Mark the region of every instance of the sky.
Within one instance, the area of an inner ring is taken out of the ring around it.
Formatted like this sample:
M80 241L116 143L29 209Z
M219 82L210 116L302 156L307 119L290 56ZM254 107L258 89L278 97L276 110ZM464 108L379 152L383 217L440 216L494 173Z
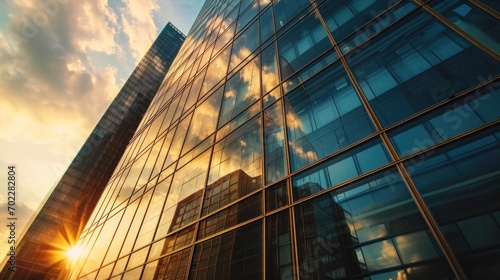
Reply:
M8 166L15 166L16 193L15 200L16 231L18 236L43 200L61 176L126 80L163 28L169 21L187 35L204 1L200 0L87 0L72 1L65 0L2 0L0 4L0 181L4 187L0 189L0 220L6 223L8 215L7 208L8 195ZM0 251L7 251L7 227L0 227Z

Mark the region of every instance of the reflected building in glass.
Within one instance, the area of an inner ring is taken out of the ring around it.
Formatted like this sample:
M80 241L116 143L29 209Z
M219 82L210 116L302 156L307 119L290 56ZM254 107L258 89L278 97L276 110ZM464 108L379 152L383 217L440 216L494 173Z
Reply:
M78 237L94 209L129 142L147 110L184 40L185 36L169 23L160 34L126 82L90 135L77 155L45 201L16 247L15 272L8 270L14 264L7 262L0 277L2 279L55 279L59 276L63 276L66 271L66 253L77 241Z
M404 1L208 0L204 5L146 115L127 148L78 242L83 255L71 267L70 279L488 279L500 278L500 160L500 86L500 32L498 3L486 0Z

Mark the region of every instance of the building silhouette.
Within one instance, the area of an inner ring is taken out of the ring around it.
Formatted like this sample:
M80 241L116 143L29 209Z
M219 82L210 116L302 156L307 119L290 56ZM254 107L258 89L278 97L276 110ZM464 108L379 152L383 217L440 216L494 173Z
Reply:
M92 213L112 174L137 128L184 40L185 36L169 23L161 33L126 82L61 178L36 215L31 224L16 247L15 272L10 271L11 264L7 263L2 271L1 279L55 279L65 272L65 251L75 244L80 233Z
M106 187L77 244L83 251L80 258L69 266L68 279L452 279L499 279L500 195L500 112L496 107L500 102L499 75L500 71L498 6L490 1L411 1L207 0L204 5L152 103Z

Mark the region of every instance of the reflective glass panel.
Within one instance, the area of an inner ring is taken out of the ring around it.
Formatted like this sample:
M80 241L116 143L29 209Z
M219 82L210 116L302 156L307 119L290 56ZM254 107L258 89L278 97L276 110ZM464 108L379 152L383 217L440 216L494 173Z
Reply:
M230 61L229 72L233 69L244 60L253 52L257 49L259 45L258 34L258 21L256 21L248 27L239 37L235 39L232 52Z
M434 17L422 12L415 12L404 21L397 23L388 30L372 39L362 52L352 52L346 57L365 94L382 124L387 126L392 124L483 81L481 77L487 77L500 73L500 63L495 61L459 36L438 22Z
M435 9L443 15L456 26L498 53L500 53L500 26L498 17L496 18L477 7L473 4L467 1L459 0L442 0L440 1L430 1L429 5Z
M246 177L256 182L260 187L260 182L262 173L261 160L262 153L261 134L261 123L259 115L243 125L215 145L212 159L208 184L212 184L219 180L223 181L226 176L238 173L244 173Z
M287 95L285 97L286 119L292 170L297 170L353 143L365 137L374 132L374 128L366 112L340 63L336 63Z
M366 143L354 148L331 159L315 166L293 177L293 187L294 199L297 200L309 196L322 190L327 189L362 174L375 169L389 162L389 157L387 152L380 140L377 138Z
M418 264L422 261L433 263L442 263L439 251L427 229L426 224L401 177L394 168L371 176L352 184L300 204L295 209L299 264L301 278L327 279L331 278L354 279L355 276L392 268L399 272L400 279L419 279L424 280L429 278L417 275L411 278L409 272L402 269L405 264ZM453 273L445 266L442 273L453 280Z
M276 30L281 29L285 25L293 18L295 17L310 4L310 0L281 0L272 2L274 2L273 9L274 7L275 20Z
M289 210L285 210L266 218L266 242L267 246L266 257L266 273L267 279L293 279L292 248Z
M196 245L190 270L189 279L211 280L228 279L262 279L262 222L258 221L216 237Z
M318 8L332 34L337 42L339 42L352 33L361 28L366 28L365 24L369 21L381 15L392 7L393 9L392 13L397 12L397 9L393 5L399 1L387 0L355 0L351 1L347 0L343 0L339 1L325 1L325 3ZM378 18L377 21L386 21L390 22L390 15L385 18Z
M266 189L266 211L271 211L282 207L288 205L288 196L289 198L288 191L286 181L282 181Z
M259 57L257 57L247 64L238 72L227 81L225 89L220 117L219 126L220 127L247 108L261 97L260 72L260 61Z
M500 230L499 221L500 205L498 201L500 194L500 132L500 127L496 125L490 129L425 154L415 159L411 159L405 164L424 199L465 269L471 279L495 279L500 277L500 273L496 267L500 260L500 256L497 249L500 244Z
M266 184L274 182L281 178L286 174L287 170L286 160L285 156L284 125L282 106L281 100L272 106L264 111L263 115L264 117L264 143Z
M222 95L222 91L218 91L196 108L189 128L183 148L184 153L200 143L214 132L216 128L218 118Z
M409 123L399 127L388 133L400 155L405 156L434 145L457 135L465 132L492 121L496 120L500 118L500 110L496 109L496 104L500 104L500 89L496 89L492 88L492 93L488 89L478 90L445 106Z
M279 54L282 79L285 79L331 47L333 47L324 29L314 13L301 20L297 25L296 25L286 32L286 34L278 39ZM283 2L287 1L279 1L279 3Z

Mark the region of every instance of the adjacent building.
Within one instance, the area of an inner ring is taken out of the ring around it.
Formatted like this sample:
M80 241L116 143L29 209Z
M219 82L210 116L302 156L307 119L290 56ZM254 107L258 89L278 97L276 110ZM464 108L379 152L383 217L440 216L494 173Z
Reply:
M77 244L83 251L79 259L69 265L69 279L449 279L500 279L500 128L500 41L499 6L493 1L479 0L409 1L367 0L341 1L277 0L207 0L144 118L109 181Z
M169 22L160 34L126 82L74 159L40 209L22 238L16 247L15 272L10 271L11 263L7 263L2 271L0 279L56 279L66 272L66 253L76 242L83 228L90 217L112 174L156 93L183 42L186 37Z

